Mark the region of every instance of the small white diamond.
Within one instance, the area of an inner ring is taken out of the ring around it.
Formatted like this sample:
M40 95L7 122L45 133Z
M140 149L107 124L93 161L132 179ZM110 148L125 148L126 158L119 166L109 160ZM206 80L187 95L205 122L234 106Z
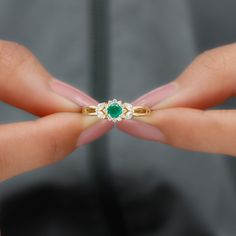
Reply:
M103 119L105 119L106 115L101 111L98 111L97 114L98 118Z
M133 116L133 108L132 104L128 103L124 103L123 106L126 111L126 113L125 111L122 117L125 119L131 119Z
M125 119L131 119L133 117L133 113L130 111L128 111L125 115Z
M106 103L100 103L97 105L97 109L100 110L101 110L105 107Z
M116 118L112 118L109 114L107 117L108 120L114 122L114 123L121 120L121 118L120 117Z
M107 117L109 121L113 121L113 118L108 115L108 117Z
M96 113L98 117L98 118L103 119L107 118L106 117L105 113L104 112L106 104L107 103L99 103L96 108Z
M118 103L117 99L112 99L114 100L109 100L108 102L108 106L114 103Z
M133 105L129 103L125 103L123 104L126 109L130 111L132 111L133 106L131 106Z

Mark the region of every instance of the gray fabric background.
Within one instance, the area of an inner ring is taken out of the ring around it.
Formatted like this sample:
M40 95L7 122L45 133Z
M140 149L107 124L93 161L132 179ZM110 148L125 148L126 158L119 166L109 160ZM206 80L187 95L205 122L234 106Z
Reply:
M112 181L116 202L121 219L113 218L119 224L109 221L99 197L92 167L93 155L101 155L101 153L93 153L94 149L89 145L75 152L62 162L36 171L18 176L2 183L0 187L0 214L2 231L6 236L17 235L56 236L65 235L112 235L122 227L124 235L159 235L164 236L205 235L232 236L236 234L235 220L236 216L235 190L236 162L234 158L185 151L158 144L136 139L118 131L114 130L99 142L108 152L107 167ZM150 90L174 79L191 61L198 53L209 48L235 41L236 35L236 2L232 0L219 1L169 0L111 0L109 6L110 48L110 61L109 92L110 96L130 101ZM0 0L0 38L19 42L30 48L53 75L85 91L93 96L93 83L104 83L91 77L91 1L81 0L23 0ZM0 103L0 122L5 123L31 119L36 119L32 115ZM231 100L224 107L234 107L235 100Z

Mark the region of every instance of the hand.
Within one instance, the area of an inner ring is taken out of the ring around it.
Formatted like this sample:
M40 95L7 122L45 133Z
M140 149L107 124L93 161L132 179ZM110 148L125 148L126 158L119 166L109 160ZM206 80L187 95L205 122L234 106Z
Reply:
M87 105L96 104L97 102L82 92L54 79L40 64L36 58L25 48L15 43L4 41L0 41L0 100L7 103L37 115L46 117L33 121L23 122L12 124L0 125L0 180L8 178L20 173L44 166L62 159L75 149L75 148L93 140L107 131L112 127L110 123L105 121L98 122L98 118L82 116L79 112L81 105Z
M134 121L123 121L117 126L122 130L132 135L146 139L161 142L176 147L197 151L202 151L212 153L218 153L236 156L236 110L204 110L206 109L221 104L227 99L236 95L236 44L226 46L207 51L198 56L188 68L174 81L143 96L134 102L134 104L145 105L151 106L153 110L152 115L148 117L138 118Z

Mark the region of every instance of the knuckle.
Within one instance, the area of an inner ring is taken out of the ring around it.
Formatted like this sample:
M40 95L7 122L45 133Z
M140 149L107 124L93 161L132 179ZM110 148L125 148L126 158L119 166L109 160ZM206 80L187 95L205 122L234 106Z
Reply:
M61 150L60 146L61 146L59 142L58 141L57 137L55 135L51 135L50 137L49 135L49 139L47 143L48 143L47 148L47 152L46 156L48 164L49 163L54 163L63 159L64 159L64 156Z
M34 121L32 121L32 126L33 132L38 138L38 143L41 143L42 147L41 158L42 156L43 161L45 164L49 164L54 163L63 159L64 159L64 151L62 147L62 143L60 142L60 138L58 138L58 134L54 132L51 132L50 127L47 132L42 131L46 128L42 127L44 126L43 117L42 119L38 119Z
M20 44L13 42L8 41L0 40L0 62L1 66L12 68L16 68L17 67L29 58L30 58L32 54L31 53L26 47Z
M198 65L211 72L211 73L215 73L220 74L218 73L224 74L227 70L227 62L226 58L227 58L223 50L217 49L211 49L205 51L198 56L196 58L194 62Z

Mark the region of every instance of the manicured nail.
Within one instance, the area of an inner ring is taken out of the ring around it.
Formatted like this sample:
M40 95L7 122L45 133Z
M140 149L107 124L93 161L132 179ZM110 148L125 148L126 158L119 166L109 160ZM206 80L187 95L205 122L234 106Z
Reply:
M177 87L178 87L176 82L172 82L170 83L165 85L151 91L147 93L133 102L134 105L137 105L148 106L152 108L156 107L156 106L164 101L168 98L172 96L177 91Z
M165 139L164 134L157 128L153 126L134 120L124 120L126 121L119 122L119 123L117 126L120 130L129 134L133 136L135 136L139 138L152 141L156 141L163 142Z
M53 79L50 84L52 90L56 93L72 101L80 106L85 106L97 104L97 101L92 98L83 92L70 85L56 79Z
M82 146L91 142L95 140L100 137L106 133L111 129L114 127L113 123L105 120L102 120L87 129L86 129L81 133L79 138L77 142L77 147ZM86 122L88 122L87 120Z

